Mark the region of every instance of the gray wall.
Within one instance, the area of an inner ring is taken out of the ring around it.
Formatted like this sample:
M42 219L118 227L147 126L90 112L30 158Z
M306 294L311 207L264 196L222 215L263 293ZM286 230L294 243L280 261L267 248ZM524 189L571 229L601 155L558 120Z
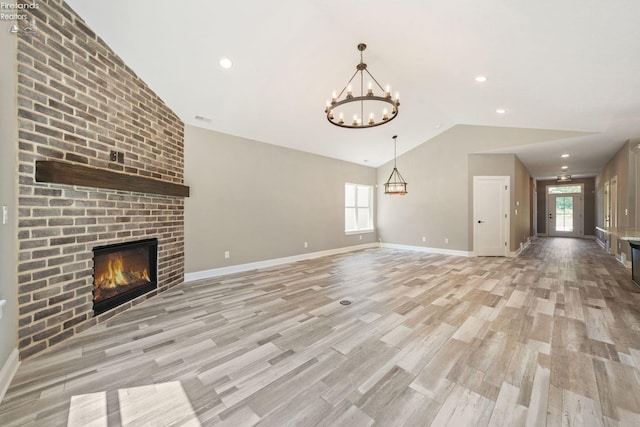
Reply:
M515 251L530 238L532 225L531 220L531 211L533 207L531 204L532 197L531 176L529 172L517 156L514 156L514 181L512 187L513 189L511 203L511 250Z
M570 184L584 184L584 235L595 235L596 201L595 182L595 178L591 177L585 178L573 178ZM537 184L537 232L543 235L547 233L546 205L547 201L546 194L546 185L558 185L557 180L539 180Z
M464 125L457 125L397 158L398 168L408 182L408 194L404 196L383 196L382 186L392 169L393 163L387 163L378 169L378 230L382 242L465 251L473 251L472 205L470 193L469 154L488 152L494 150L505 151L512 147L573 136L573 132ZM502 175L502 169L486 168L486 175ZM512 160L506 175L515 174ZM427 238L426 243L421 241L423 235ZM449 238L449 244L444 243L445 238ZM514 194L511 202L515 202ZM523 195L521 203L525 200Z
M194 127L186 126L185 131L185 183L191 187L191 196L185 200L185 272L190 273L222 267L376 242L377 232L358 235L344 235L344 182L372 185L376 184L376 170L372 168ZM230 251L230 259L224 259L224 251ZM308 242L308 248L304 248L304 242Z
M0 22L0 51L2 55L0 62L0 115L0 204L8 207L9 214L8 223L4 225L0 224L0 299L7 300L7 304L3 307L3 316L0 320L0 368L4 365L12 351L17 345L17 308L16 253L17 236L16 225L17 210L16 203L17 126L16 99L16 45L17 37L8 33L11 22Z
M596 178L596 198L597 202L596 211L596 224L603 227L604 221L604 183L617 175L617 197L618 227L628 227L633 228L638 226L635 219L636 215L637 198L636 189L638 177L636 177L636 162L638 155L636 154L635 147L640 141L640 139L636 138L626 142L614 156L605 166L602 171ZM630 247L626 241L618 241L619 247L613 249L618 253L625 253L627 260L631 259ZM603 241L608 239L600 232L595 233L599 239ZM625 209L628 211L625 216Z

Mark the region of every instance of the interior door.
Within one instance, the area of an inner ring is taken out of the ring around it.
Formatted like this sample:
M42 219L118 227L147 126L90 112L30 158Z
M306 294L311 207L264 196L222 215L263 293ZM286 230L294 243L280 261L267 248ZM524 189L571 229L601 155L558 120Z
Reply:
M548 200L548 235L562 237L577 237L583 235L582 224L582 194L550 194Z
M606 181L604 185L604 226L607 227L611 227L611 223L610 220L611 216L610 191L610 181Z
M618 203L617 198L618 194L617 187L617 175L611 179L610 186L610 207L609 205L610 213L610 227L614 228L618 227Z
M509 177L500 176L490 177L475 176L474 182L474 252L479 256L508 256L509 222L508 216L509 208Z

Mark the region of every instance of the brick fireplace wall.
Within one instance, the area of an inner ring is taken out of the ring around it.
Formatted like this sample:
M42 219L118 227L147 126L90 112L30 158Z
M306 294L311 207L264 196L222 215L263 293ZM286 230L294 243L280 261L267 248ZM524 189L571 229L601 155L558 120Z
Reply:
M22 359L41 351L140 302L155 291L97 317L92 316L92 250L95 246L154 237L158 237L158 293L182 282L184 274L184 233L183 198L176 197L35 182L35 160L60 160L179 184L183 184L184 124L83 21L67 4L59 0L38 2L38 9L25 11L33 18L36 31L18 34L18 124L19 128L18 225L19 256L18 265L18 346ZM124 164L110 161L111 149L124 153Z

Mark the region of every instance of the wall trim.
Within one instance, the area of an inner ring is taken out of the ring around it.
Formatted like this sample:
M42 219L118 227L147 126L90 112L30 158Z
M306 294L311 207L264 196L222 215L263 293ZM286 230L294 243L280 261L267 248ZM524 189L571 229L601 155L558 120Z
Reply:
M388 248L406 250L447 255L460 256L467 257L471 257L475 256L474 252L470 251L466 251L454 250L438 248L417 246L404 245L388 243L382 243L380 247Z
M184 281L188 282L242 272L286 264L304 260L313 259L332 255L345 253L369 248L380 247L380 243L371 243L314 252L286 257L267 260L249 263L235 265L188 273L184 274Z
M633 268L632 267L632 263L628 260L627 261L626 256L624 253L620 253L620 254L615 255L615 259L622 265L626 268L629 269ZM624 259L623 257L624 254Z
M19 357L19 353L16 347L12 352L9 357L0 370L0 401L1 403L7 391L12 380L17 371L20 364Z
M510 257L517 257L531 244L531 240L529 239L528 238L526 242L525 242L515 251L510 252Z

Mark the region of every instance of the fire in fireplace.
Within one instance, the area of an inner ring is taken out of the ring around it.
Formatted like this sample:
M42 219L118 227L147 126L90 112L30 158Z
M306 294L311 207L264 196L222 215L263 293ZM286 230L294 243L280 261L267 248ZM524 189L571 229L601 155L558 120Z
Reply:
M158 239L146 239L137 241L105 246L98 246L93 249L94 257L94 275L93 308L96 315L115 307L152 290L157 288L157 253Z

